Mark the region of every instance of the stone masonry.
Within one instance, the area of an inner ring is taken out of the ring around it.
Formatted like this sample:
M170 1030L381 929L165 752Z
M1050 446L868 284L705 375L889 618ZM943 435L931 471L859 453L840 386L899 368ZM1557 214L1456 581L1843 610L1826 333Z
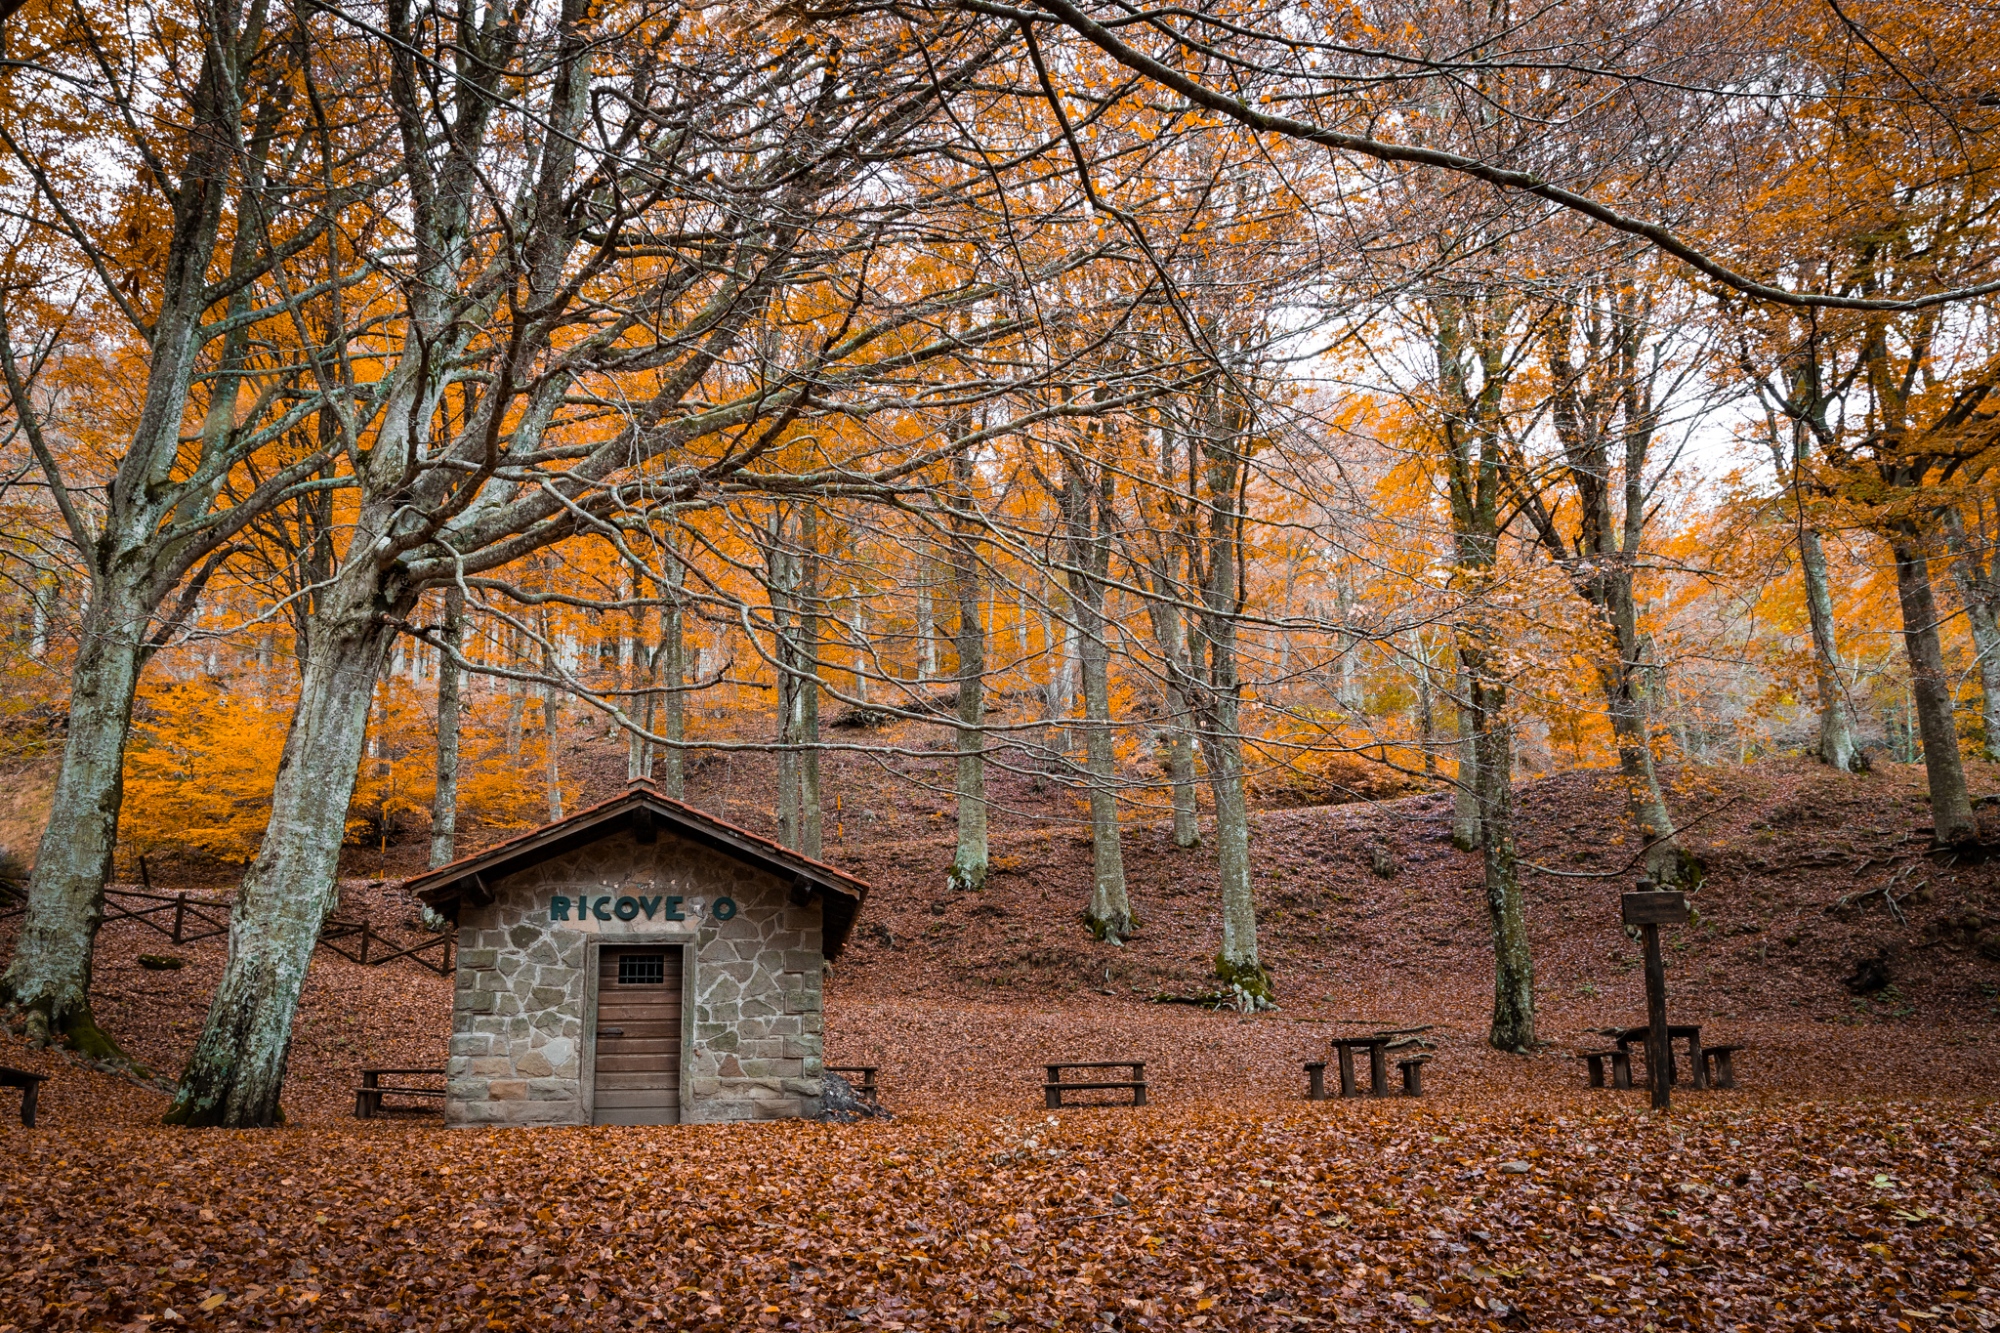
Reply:
M683 1022L682 1121L769 1119L817 1113L822 1087L822 913L819 900L794 907L786 884L769 872L664 830L648 845L621 829L582 849L488 882L495 899L487 906L461 905L453 1031L449 1051L445 1116L447 1124L589 1124L590 1051L584 1027L593 975L587 942L682 944L695 941L692 1023ZM551 920L553 897L588 900L628 898L656 905L626 921L571 909L568 920ZM713 905L725 896L737 905L733 919L718 920Z

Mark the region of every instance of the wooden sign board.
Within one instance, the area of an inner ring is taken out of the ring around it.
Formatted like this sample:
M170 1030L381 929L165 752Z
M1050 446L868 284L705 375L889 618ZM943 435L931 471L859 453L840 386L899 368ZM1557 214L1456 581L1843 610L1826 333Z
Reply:
M1691 918L1685 894L1677 891L1655 891L1651 892L1629 892L1622 895L1623 924L1635 926L1650 925L1684 924Z

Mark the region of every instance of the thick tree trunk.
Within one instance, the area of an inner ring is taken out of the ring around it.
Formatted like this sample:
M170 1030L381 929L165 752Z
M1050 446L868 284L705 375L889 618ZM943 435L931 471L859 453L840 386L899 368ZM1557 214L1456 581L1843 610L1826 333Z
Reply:
M272 811L260 852L243 881L232 909L227 966L167 1117L168 1123L239 1128L277 1124L294 1014L323 921L336 904L338 860L377 675L392 631L350 587L345 616L321 618L272 795Z
M122 796L123 756L142 656L141 641L149 611L134 599L95 593L71 675L68 729L46 825L29 884L27 910L11 964L0 982L0 998L24 1012L32 1041L61 1040L95 1058L126 1058L95 1023L89 1000L95 940L104 912L104 886L112 873Z
M953 576L958 615L956 642L958 659L955 793L957 832L955 854L948 875L950 887L961 892L984 888L989 864L987 804L984 795L984 692L986 665L986 632L980 617L980 588L971 517L953 516ZM971 459L962 452L954 462L958 504L970 505Z
M446 649L440 656L437 699L437 740L436 779L432 808L429 864L434 868L454 860L460 744L461 694L461 672L454 656L462 647L465 610L463 591L454 585L445 594L445 616L442 635Z
M1938 613L1926 554L1913 533L1898 533L1892 543L1915 710L1923 743L1935 837L1940 844L1974 840L1976 832L1957 735L1951 678L1944 660L1938 628Z
M1842 773L1862 771L1867 765L1859 744L1854 713L1847 694L1837 642L1836 625L1826 560L1820 534L1802 524L1799 529L1800 557L1814 651L1815 678L1820 708L1819 759Z
M1484 884L1496 962L1493 1018L1488 1043L1502 1051L1527 1052L1535 1046L1535 1004L1533 968L1512 839L1511 728L1505 718L1505 688L1481 681L1475 671L1473 688Z

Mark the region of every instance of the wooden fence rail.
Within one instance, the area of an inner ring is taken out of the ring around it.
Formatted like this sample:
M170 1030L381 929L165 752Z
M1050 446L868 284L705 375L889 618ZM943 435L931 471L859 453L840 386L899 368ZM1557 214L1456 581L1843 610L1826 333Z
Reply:
M166 894L149 890L106 887L104 924L129 919L160 933L177 945L228 935L231 902L181 893ZM452 975L455 939L451 933L437 935L408 946L376 931L368 920L332 916L324 924L317 944L359 965L375 966L406 958L442 976ZM0 920L26 913L26 895L14 886L0 886Z

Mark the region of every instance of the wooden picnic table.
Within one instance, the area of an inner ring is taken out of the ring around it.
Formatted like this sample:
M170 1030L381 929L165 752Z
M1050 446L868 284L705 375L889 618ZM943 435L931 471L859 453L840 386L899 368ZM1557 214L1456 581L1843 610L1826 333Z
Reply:
M1678 1082L1678 1074L1673 1052L1673 1042L1684 1039L1688 1045L1688 1057L1693 1070L1693 1088L1704 1089L1708 1086L1706 1067L1700 1036L1701 1026L1669 1024L1667 1034L1667 1050L1665 1054L1669 1086ZM1651 1050L1649 1025L1602 1029L1602 1034L1613 1039L1620 1053L1628 1053L1635 1041L1644 1048L1649 1074L1654 1067L1655 1053Z
M1401 1037L1397 1034L1376 1034L1367 1036L1331 1038L1330 1045L1336 1054L1341 1098L1359 1096L1355 1078L1354 1057L1356 1052L1365 1052L1368 1056L1371 1083L1368 1095L1386 1098L1390 1093L1386 1071L1386 1048Z

